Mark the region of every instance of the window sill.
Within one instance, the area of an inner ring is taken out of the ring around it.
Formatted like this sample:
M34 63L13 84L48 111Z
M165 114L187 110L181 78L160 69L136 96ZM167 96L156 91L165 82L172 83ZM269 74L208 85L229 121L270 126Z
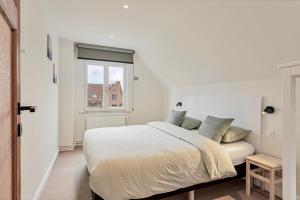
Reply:
M131 113L132 112L134 111L132 110L133 111L124 110L107 110L103 111L87 111L79 112L79 114L86 115L127 115Z

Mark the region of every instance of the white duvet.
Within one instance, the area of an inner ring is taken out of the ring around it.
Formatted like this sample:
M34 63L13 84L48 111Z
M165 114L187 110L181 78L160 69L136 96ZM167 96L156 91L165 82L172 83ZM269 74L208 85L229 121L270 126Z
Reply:
M130 126L124 127L94 129L86 131L84 138L84 153L87 165L90 175L90 186L93 191L106 200L121 200L145 198L156 194L168 192L193 185L210 181L216 179L235 176L236 172L229 156L219 144L203 136L193 133L184 129L165 122L152 122L145 125Z

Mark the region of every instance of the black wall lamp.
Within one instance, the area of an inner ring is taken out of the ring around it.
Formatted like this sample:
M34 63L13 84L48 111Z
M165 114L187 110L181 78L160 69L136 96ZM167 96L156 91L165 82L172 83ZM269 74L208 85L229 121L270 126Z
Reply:
M178 102L176 105L176 107L181 107L182 106L182 102Z
M266 106L266 107L262 113L262 114L266 115L264 114L273 114L275 112L275 108L271 106Z

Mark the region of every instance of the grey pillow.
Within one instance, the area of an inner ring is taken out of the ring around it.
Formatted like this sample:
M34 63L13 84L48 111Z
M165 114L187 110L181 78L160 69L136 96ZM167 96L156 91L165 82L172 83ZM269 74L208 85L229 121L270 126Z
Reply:
M201 125L199 129L199 134L200 134L209 138L219 143L220 143L223 137L230 126L234 119L228 118L230 119L224 118L218 118L210 116L207 116L203 123Z
M190 117L185 117L182 123L181 122L181 127L186 129L189 130L195 129L199 128L202 122L200 120Z
M184 119L185 115L186 115L186 111L182 111L172 110L168 117L166 121L175 125L180 126L180 125Z
M229 143L236 142L243 139L248 136L251 132L251 130L247 130L239 127L234 126L230 126L226 133L225 134L222 139L222 142Z

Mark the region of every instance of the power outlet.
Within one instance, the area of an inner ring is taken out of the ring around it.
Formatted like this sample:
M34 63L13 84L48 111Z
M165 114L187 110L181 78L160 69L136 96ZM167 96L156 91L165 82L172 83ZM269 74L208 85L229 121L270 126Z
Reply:
M275 138L275 132L272 130L267 130L265 133L265 137L271 138Z

